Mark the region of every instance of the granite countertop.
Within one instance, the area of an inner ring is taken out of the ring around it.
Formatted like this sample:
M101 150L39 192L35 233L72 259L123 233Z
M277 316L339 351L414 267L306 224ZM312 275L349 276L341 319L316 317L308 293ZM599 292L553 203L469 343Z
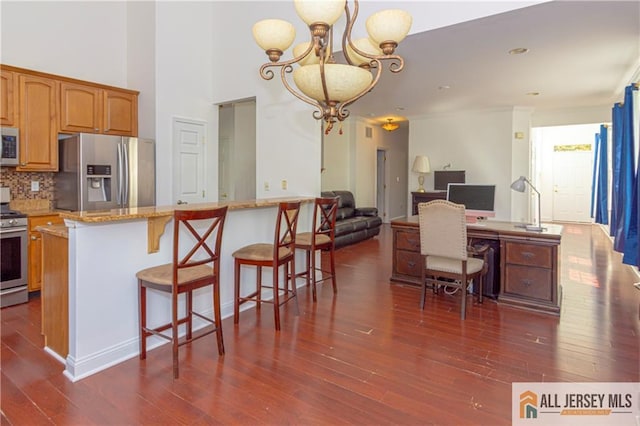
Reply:
M55 225L44 225L36 227L35 230L44 234L48 234L68 239L68 228L63 224L57 224Z
M316 197L289 197L249 200L175 205L167 206L145 207L90 211L79 211L75 212L63 211L58 212L62 218L80 222L93 223L148 218L172 216L175 210L200 209L207 209L228 206L229 210L237 210L276 206L281 202L287 202L300 201L303 203L313 203Z

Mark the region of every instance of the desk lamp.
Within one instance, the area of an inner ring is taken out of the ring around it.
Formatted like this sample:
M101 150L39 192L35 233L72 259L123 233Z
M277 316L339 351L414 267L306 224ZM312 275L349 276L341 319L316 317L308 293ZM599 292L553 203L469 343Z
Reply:
M412 168L412 171L419 174L418 179L419 187L416 192L425 192L424 183L424 178L423 174L430 172L430 163L428 157L423 155L416 155Z
M537 196L537 224L525 225L526 230L542 232L545 229L541 225L540 195L539 191L537 190L525 176L521 176L510 185L511 189L520 192L524 192L526 187L525 184L526 183L536 192Z

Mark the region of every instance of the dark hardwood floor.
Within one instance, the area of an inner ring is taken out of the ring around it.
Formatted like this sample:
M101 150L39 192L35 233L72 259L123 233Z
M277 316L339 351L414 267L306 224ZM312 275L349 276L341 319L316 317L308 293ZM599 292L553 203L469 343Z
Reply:
M1 424L27 425L48 424L387 424L511 424L511 382L640 381L640 292L633 287L638 278L611 249L611 243L599 226L566 224L561 246L561 280L564 294L560 318L502 306L488 299L483 305L470 304L466 321L459 320L458 298L429 292L425 312L418 308L418 289L390 283L391 259L391 231L386 224L380 237L336 251L339 293L335 298L328 283L319 286L318 302L314 304L306 288L299 292L300 317L295 317L292 304L283 308L281 333L274 332L271 306L242 313L238 327L229 317L223 321L226 356L218 357L214 335L180 349L180 380L172 379L170 349L167 345L149 352L146 362L133 359L73 384L62 375L62 365L42 350L44 340L40 334L40 303L37 298L23 305L2 309L1 384Z

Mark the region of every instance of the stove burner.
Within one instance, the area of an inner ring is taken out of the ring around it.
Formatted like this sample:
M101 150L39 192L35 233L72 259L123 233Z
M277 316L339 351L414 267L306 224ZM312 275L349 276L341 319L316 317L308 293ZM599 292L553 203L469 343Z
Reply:
M8 203L3 203L1 204L0 205L0 219L26 218L28 216L27 215L18 211L10 209Z

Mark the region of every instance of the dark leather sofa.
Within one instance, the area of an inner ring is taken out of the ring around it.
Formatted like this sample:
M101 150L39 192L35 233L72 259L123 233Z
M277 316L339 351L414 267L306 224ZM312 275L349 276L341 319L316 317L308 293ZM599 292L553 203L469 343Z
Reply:
M343 190L337 190L335 191L322 191L321 197L339 197L335 234L335 247L337 248L356 243L363 240L373 237L379 234L382 220L378 215L378 209L374 207L355 208L355 200L352 192Z

